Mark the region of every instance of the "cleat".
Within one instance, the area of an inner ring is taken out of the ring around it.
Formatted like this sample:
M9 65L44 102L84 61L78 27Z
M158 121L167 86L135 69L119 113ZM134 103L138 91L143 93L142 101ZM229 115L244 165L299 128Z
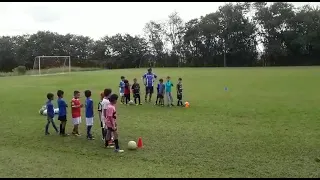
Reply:
M119 153L123 153L124 151L125 150L115 149L114 152Z

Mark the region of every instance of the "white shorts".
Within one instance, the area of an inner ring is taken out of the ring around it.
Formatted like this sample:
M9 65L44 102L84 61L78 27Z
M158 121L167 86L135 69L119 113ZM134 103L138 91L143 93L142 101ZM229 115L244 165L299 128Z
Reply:
M95 118L91 117L93 118L86 118L86 125L89 126L93 126L93 119Z
M119 88L119 93L120 97L124 96L124 93L121 93L121 88Z
M81 117L76 117L78 118L72 118L73 125L77 125L81 123Z

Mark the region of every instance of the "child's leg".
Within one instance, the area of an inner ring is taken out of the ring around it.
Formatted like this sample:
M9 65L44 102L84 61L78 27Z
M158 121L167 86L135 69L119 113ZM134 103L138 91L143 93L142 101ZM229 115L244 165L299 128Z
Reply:
M170 91L169 95L171 103L172 107L173 105L173 100L172 93Z
M60 122L60 128L59 126L60 135L64 134L63 133L63 127L62 126L63 122L61 120Z
M138 96L138 100L140 105L141 105L141 101L140 94L136 95Z
M118 139L118 135L117 131L113 131L114 138L115 148L116 150L120 150Z
M61 121L61 129L60 134L65 135L66 134L65 129L66 125L66 121Z
M171 101L170 94L168 91L166 94L168 106L169 104L170 106L171 102L170 99Z
M49 134L48 130L49 128L49 126L51 122L49 119L49 116L47 119L47 123L45 127L45 134Z
M105 147L108 147L109 145L109 141L111 140L112 134L112 129L108 128L106 130L105 145Z
M50 118L50 120L52 124L52 125L56 132L59 132L58 129L55 124L53 118Z
M137 103L137 96L138 95L134 94L134 101L136 105Z

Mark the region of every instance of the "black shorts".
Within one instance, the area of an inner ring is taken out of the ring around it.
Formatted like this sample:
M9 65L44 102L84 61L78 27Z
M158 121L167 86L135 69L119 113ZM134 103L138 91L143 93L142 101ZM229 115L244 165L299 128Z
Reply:
M148 87L147 85L146 90L146 94L153 94L154 90L154 89L153 85L152 87Z
M140 98L140 94L138 93L136 93L132 96L135 98Z
M178 100L182 100L182 94L177 94L177 98Z
M63 121L67 121L67 118L65 114L64 116L60 116L59 115L58 120Z
M163 99L164 98L163 94L158 94L157 96L157 100L159 97L159 99Z

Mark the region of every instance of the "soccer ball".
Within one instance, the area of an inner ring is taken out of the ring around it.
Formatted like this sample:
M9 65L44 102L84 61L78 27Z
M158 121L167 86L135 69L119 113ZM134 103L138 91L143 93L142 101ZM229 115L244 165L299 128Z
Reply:
M135 104L133 100L130 100L129 103L130 105L134 105Z
M42 113L46 110L46 106L45 105L43 106L42 107L39 111L39 114L42 115L44 114Z
M137 146L136 142L134 141L129 141L128 144L128 149L131 150L136 150Z

